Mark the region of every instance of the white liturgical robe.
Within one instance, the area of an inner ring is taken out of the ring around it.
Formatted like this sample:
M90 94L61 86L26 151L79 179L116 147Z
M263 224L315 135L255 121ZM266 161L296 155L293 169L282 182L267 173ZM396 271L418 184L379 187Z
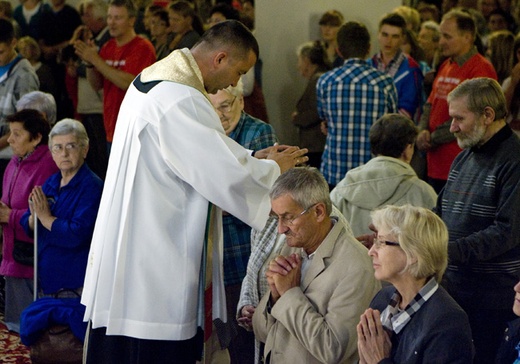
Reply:
M262 229L270 211L269 190L281 171L275 162L251 157L251 153L226 136L219 119L204 90L200 72L190 52L185 49L177 51L143 71L128 89L119 113L106 181L93 237L82 300L86 308L85 320L92 320L92 328L107 327L107 335L122 335L144 339L167 340L186 340L196 335L197 302L200 264L209 202L258 229ZM225 301L223 293L221 219L216 218L214 243L219 243L213 250L213 316L225 319Z

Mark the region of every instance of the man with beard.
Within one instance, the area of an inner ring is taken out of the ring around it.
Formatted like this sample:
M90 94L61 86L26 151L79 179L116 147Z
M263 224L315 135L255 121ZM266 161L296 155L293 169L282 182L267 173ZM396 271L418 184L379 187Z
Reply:
M446 185L437 202L437 212L447 225L449 232L449 262L443 282L447 290L467 313L470 321L476 352L476 363L489 363L494 361L500 337L507 322L515 317L509 307L515 293L510 289L517 283L520 272L520 237L517 232L520 221L520 142L505 121L507 113L505 98L498 82L489 78L476 78L460 83L448 96L449 114L452 119L450 129L462 151L455 159L451 167Z

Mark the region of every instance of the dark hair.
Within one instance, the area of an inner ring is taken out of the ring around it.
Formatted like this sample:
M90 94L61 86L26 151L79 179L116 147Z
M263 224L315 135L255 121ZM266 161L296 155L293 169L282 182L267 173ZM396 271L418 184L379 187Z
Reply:
M4 19L0 19L0 43L6 43L10 44L13 40L14 38L14 28L12 23L8 20Z
M257 41L251 32L247 28L247 27L240 22L235 20L227 20L216 24L205 32L194 46L195 47L201 44L206 44L211 48L215 48L223 46L228 46L237 51L243 54L247 54L250 50L253 51L257 59L259 58L259 47Z
M165 22L166 26L169 26L169 20L168 11L163 8L160 8L152 13L152 17L158 17L161 21Z
M22 123L25 130L29 132L31 141L37 138L39 133L41 135L41 139L38 145L46 145L48 142L48 137L50 130L50 126L48 122L43 115L43 114L36 110L32 109L25 109L12 114L7 116L5 120L9 123L12 122L18 122Z
M129 0L111 0L108 5L111 6L119 7L123 7L127 9L128 15L131 18L135 18L137 15L137 9L134 4L133 1Z
M220 13L228 20L240 20L240 15L238 11L232 7L226 4L221 3L214 6L213 7L210 11L210 16L216 13Z
M337 34L337 40L339 52L340 52L342 57L346 60L350 58L365 58L369 52L370 46L370 35L365 25L359 22L353 21L349 21L341 26Z
M319 21L319 25L341 26L342 25L344 21L344 17L342 13L336 10L330 10L325 12L322 16Z
M386 114L380 118L374 123L369 132L369 138L371 146L371 151L374 155L378 155L399 158L405 149L410 144L414 144L418 131L412 120L400 114L394 113L396 114Z
M6 17L10 19L13 17L13 10L12 6L10 2L6 0L0 0L0 12L4 11L3 12Z
M500 8L498 8L489 13L488 22L492 15L498 15L502 16L507 23L507 29L514 33L516 27L516 23L514 17L509 13Z
M254 19L247 15L243 13L239 13L240 18L239 21L243 23L249 30L253 30L254 28Z
M166 11L162 6L158 5L152 3L146 7L146 11L147 10L153 15L155 15L156 12L159 11L163 10Z
M193 6L188 2L183 0L179 0L174 2L169 5L168 9L179 14L184 17L191 17L192 21L191 25L194 30L200 35L204 34L204 29L202 23Z
M379 28L380 30L383 25L388 25L396 27L401 28L403 35L407 27L406 20L400 15L397 13L389 13L382 18L379 24Z

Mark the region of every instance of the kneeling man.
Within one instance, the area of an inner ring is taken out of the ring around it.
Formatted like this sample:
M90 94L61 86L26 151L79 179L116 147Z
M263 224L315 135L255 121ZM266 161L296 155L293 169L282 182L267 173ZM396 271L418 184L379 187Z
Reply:
M266 275L271 290L261 300L253 317L253 327L257 339L265 343L265 363L353 363L358 361L356 327L360 316L380 287L374 278L372 264L368 257L366 248L357 241L342 222L330 216L332 208L327 182L316 168L297 168L281 175L275 183L270 193L272 212L278 219L278 232L285 235L286 243L279 256L270 262Z

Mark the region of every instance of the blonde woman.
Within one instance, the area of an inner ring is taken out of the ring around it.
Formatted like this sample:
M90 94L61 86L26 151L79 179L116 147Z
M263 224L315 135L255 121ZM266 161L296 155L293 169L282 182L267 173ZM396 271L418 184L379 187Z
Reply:
M358 347L361 364L382 363L471 363L473 358L473 347L470 327L466 313L439 284L447 265L448 230L442 220L430 210L409 205L399 206L387 206L372 213L373 224L377 231L377 236L368 254L372 257L376 279L391 283L377 294L361 318L357 327L358 337Z

